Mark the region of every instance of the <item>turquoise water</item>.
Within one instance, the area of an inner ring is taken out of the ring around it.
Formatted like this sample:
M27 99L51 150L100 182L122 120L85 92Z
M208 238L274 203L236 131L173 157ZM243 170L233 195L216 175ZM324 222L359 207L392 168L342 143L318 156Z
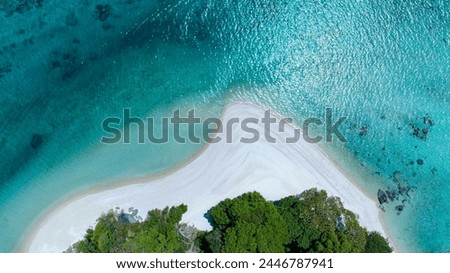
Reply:
M348 143L321 143L344 168L360 175L359 185L376 198L377 189L396 189L398 181L411 189L410 196L386 205L383 214L392 239L405 251L450 252L450 200L449 137L450 115L450 2L446 1L279 1L272 0L240 1L110 1L109 6L83 1L43 1L42 5L14 6L15 1L6 0L0 7L0 252L14 251L28 228L50 207L70 195L97 186L106 186L122 179L142 176L167 170L198 152L202 145L190 143L182 145L173 142L163 145L104 145L100 144L102 120L111 115L120 115L123 108L130 108L136 116L167 116L171 110L195 108L200 116L218 116L227 102L246 100L269 106L300 123L306 117L323 115L325 107L332 107L335 115L348 116L342 129ZM415 127L429 130L424 140L412 133ZM394 208L404 200L405 207L399 215ZM424 123L424 117L431 119L433 124ZM359 135L363 127L367 128L366 135Z

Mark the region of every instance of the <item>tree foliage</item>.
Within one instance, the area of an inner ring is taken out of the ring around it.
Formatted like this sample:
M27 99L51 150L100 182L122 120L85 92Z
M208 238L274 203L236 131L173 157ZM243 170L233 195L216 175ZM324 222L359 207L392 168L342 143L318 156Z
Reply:
M364 252L369 253L388 253L392 252L392 248L389 245L385 238L378 232L368 232L366 235L366 244Z
M211 209L209 213L212 218L214 227L213 231L209 233L205 236L206 245L210 246L205 251L238 253L247 252L284 252L284 245L289 239L287 225L280 215L278 210L274 204L265 200L258 192L244 194L232 200L226 199Z
M290 196L274 202L267 201L259 194L255 192L245 194L234 199L227 199L221 202L209 211L213 226L213 230L199 236L199 248L205 252L287 252L340 253L373 251L374 252L391 252L392 250L387 242L379 233L369 232L364 228L360 226L355 214L345 208L339 198L327 196L327 192L310 189L297 196Z
M284 219L288 223L291 241L287 244L287 252L335 252L339 253L356 252L363 252L366 242L366 230L360 226L354 213L344 208L342 203L338 197L328 197L325 191L319 191L316 189L311 189L304 192L299 196L292 196L284 198L277 202L279 208Z
M182 236L178 230L182 216L188 208L184 205L176 207L166 208L162 210L155 209L149 212L146 220L140 223L131 223L119 221L116 215L111 212L100 217L94 229L89 229L86 234L84 239L76 244L75 248L78 252L91 253L137 253L141 252L152 253L165 253L182 252L187 249L187 245L185 244Z
M377 232L368 232L365 228L361 227L355 214L345 208L339 198L330 196L323 190L311 189L296 196L290 196L274 202L267 201L257 192L246 193L233 199L226 199L210 209L208 213L213 229L209 231L195 231L188 236L182 234L182 228L188 225L180 223L182 216L188 209L185 205L157 210L149 211L146 220L142 222L130 223L122 220L114 213L105 214L99 218L95 227L88 230L83 240L74 245L76 251L89 253L144 252L169 253L186 251L244 253L280 252L293 253L301 252L328 253L368 252L372 253L385 252L393 252L388 242Z

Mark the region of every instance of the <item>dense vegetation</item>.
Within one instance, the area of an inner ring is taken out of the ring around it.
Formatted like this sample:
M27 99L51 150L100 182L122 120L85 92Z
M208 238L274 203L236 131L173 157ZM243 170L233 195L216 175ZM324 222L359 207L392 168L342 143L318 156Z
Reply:
M208 213L213 228L210 232L203 231L186 233L187 225L180 223L182 216L188 208L183 205L162 210L151 210L145 222L127 223L119 220L117 216L111 213L102 216L94 229L89 229L84 239L74 246L75 250L79 252L184 252L188 251L203 252L230 252L234 253L251 252L336 252L340 253L355 252L393 252L388 243L378 232L369 232L359 225L357 218L354 213L344 208L339 198L335 197L328 197L325 191L310 189L297 196L290 196L275 202L266 201L258 192L247 193L233 199L227 199L210 209Z
M187 208L184 204L177 207L166 208L162 210L153 210L149 212L146 221L132 223L125 221L120 221L115 213L109 212L98 219L95 229L89 229L83 240L74 245L75 251L86 253L126 253L131 252L162 253L185 252L188 248L188 244L179 231L180 223L182 215L186 212Z
M200 249L207 252L230 252L234 253L239 252L284 252L284 246L289 240L288 226L276 206L272 203L265 200L260 194L256 193L248 193L232 200L226 199L211 209L209 213L212 219L214 229L210 232L200 235L199 239L201 243Z
M318 191L312 188L298 196L290 196L273 203L265 200L259 193L255 192L245 194L232 200L226 199L210 210L210 214L214 229L210 232L199 234L200 248L206 252L334 252L340 253L355 252L392 252L387 242L379 233L371 232L360 226L354 213L344 208L339 198L333 197L328 197L325 191Z

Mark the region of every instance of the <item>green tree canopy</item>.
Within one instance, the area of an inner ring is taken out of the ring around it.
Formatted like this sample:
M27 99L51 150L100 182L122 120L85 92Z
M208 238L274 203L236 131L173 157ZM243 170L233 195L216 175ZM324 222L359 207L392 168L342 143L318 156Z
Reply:
M366 235L366 244L364 252L369 253L388 253L392 252L392 248L389 245L385 238L378 232L368 232Z
M289 227L289 235L291 239L287 246L287 252L363 252L366 242L366 230L360 226L354 213L344 208L342 203L338 197L328 197L326 192L322 190L310 189L297 196L290 196L282 199L276 203L282 215Z
M104 252L108 253L146 252L167 253L192 251L211 252L251 253L266 252L327 252L331 253L364 252L376 253L381 252L393 252L388 242L377 232L369 232L359 225L356 215L345 208L339 198L330 196L324 190L310 189L296 196L290 196L274 202L267 201L257 192L246 193L233 199L226 199L210 209L208 213L213 229L209 231L199 231L180 222L187 209L186 205L149 211L146 219L141 222L131 223L116 213L111 212L100 217L95 227L88 230L83 240L74 245L74 249L79 252Z
M209 213L212 219L214 230L205 236L206 244L210 247L205 250L215 252L232 252L236 253L249 252L283 252L285 244L289 238L287 226L280 214L276 206L272 203L267 201L257 192L244 194L231 200L227 199L221 202L211 209Z
M179 206L168 208L161 210L156 209L149 212L146 220L140 223L131 223L119 221L117 215L111 212L100 217L94 229L89 229L84 239L76 244L75 247L78 252L93 253L127 253L131 252L162 253L183 252L188 248L178 229L182 216L188 208L184 205Z

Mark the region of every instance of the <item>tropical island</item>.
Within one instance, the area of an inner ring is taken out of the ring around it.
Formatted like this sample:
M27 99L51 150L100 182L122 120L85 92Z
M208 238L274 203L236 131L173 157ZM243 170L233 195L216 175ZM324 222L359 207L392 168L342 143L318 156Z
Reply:
M180 253L184 252L207 253L387 253L393 251L388 242L378 231L369 231L360 225L355 214L345 208L338 197L328 196L325 191L313 188L296 195L289 196L276 201L269 201L257 192L249 192L232 199L226 199L210 209L206 214L213 228L209 231L199 230L182 222L182 217L188 208L185 204L149 211L145 220L141 221L123 212L118 213L111 211L101 216L94 228L89 228L83 239L72 246L68 252L97 253Z
M100 215L111 210L121 219L132 222L145 222L148 217L148 211L170 207L179 207L182 203L188 208L179 212L182 222L199 230L195 238L189 235L192 231L187 227L183 233L200 247L202 232L213 229L214 234L240 231L240 226L249 222L236 223L237 231L232 224L223 224L224 219L215 215L215 207L227 198L232 199L247 193L256 191L267 200L282 200L287 196L294 196L309 189L325 190L327 194L338 197L345 207L357 215L360 225L371 231L376 231L388 239L397 252L403 250L398 245L396 239L383 224L375 195L356 186L358 178L343 172L318 145L314 145L301 141L294 143L285 143L286 138L293 135L298 128L293 125L288 125L283 133L273 129L273 135L278 141L276 145L268 143L264 138L252 145L244 144L236 140L229 144L223 141L206 147L186 162L156 176L151 175L114 182L113 186L92 188L64 197L33 224L16 248L21 252L50 252L61 253L70 246L84 238L88 229L95 226ZM264 116L265 108L250 103L237 103L226 106L221 117L224 123L236 117L242 120L246 118L260 118ZM211 245L209 250L204 245L204 251L230 251L225 243L226 236L222 236L220 249ZM232 136L238 139L246 134L236 127ZM266 128L260 124L256 128L262 136ZM284 241L294 238L292 234L282 240L284 247L290 243ZM282 117L273 112L272 117L279 121ZM134 227L132 233L139 234L140 227ZM275 203L266 205L270 208L280 206ZM286 216L286 212L277 209L278 214ZM204 242L213 235L204 234ZM132 210L121 213L121 208L128 208ZM228 131L226 127L224 132L218 136L224 137ZM294 226L287 219L287 226ZM340 213L331 218L333 222ZM308 251L304 247L298 251ZM193 248L189 251L201 251ZM118 233L111 231L111 236Z

